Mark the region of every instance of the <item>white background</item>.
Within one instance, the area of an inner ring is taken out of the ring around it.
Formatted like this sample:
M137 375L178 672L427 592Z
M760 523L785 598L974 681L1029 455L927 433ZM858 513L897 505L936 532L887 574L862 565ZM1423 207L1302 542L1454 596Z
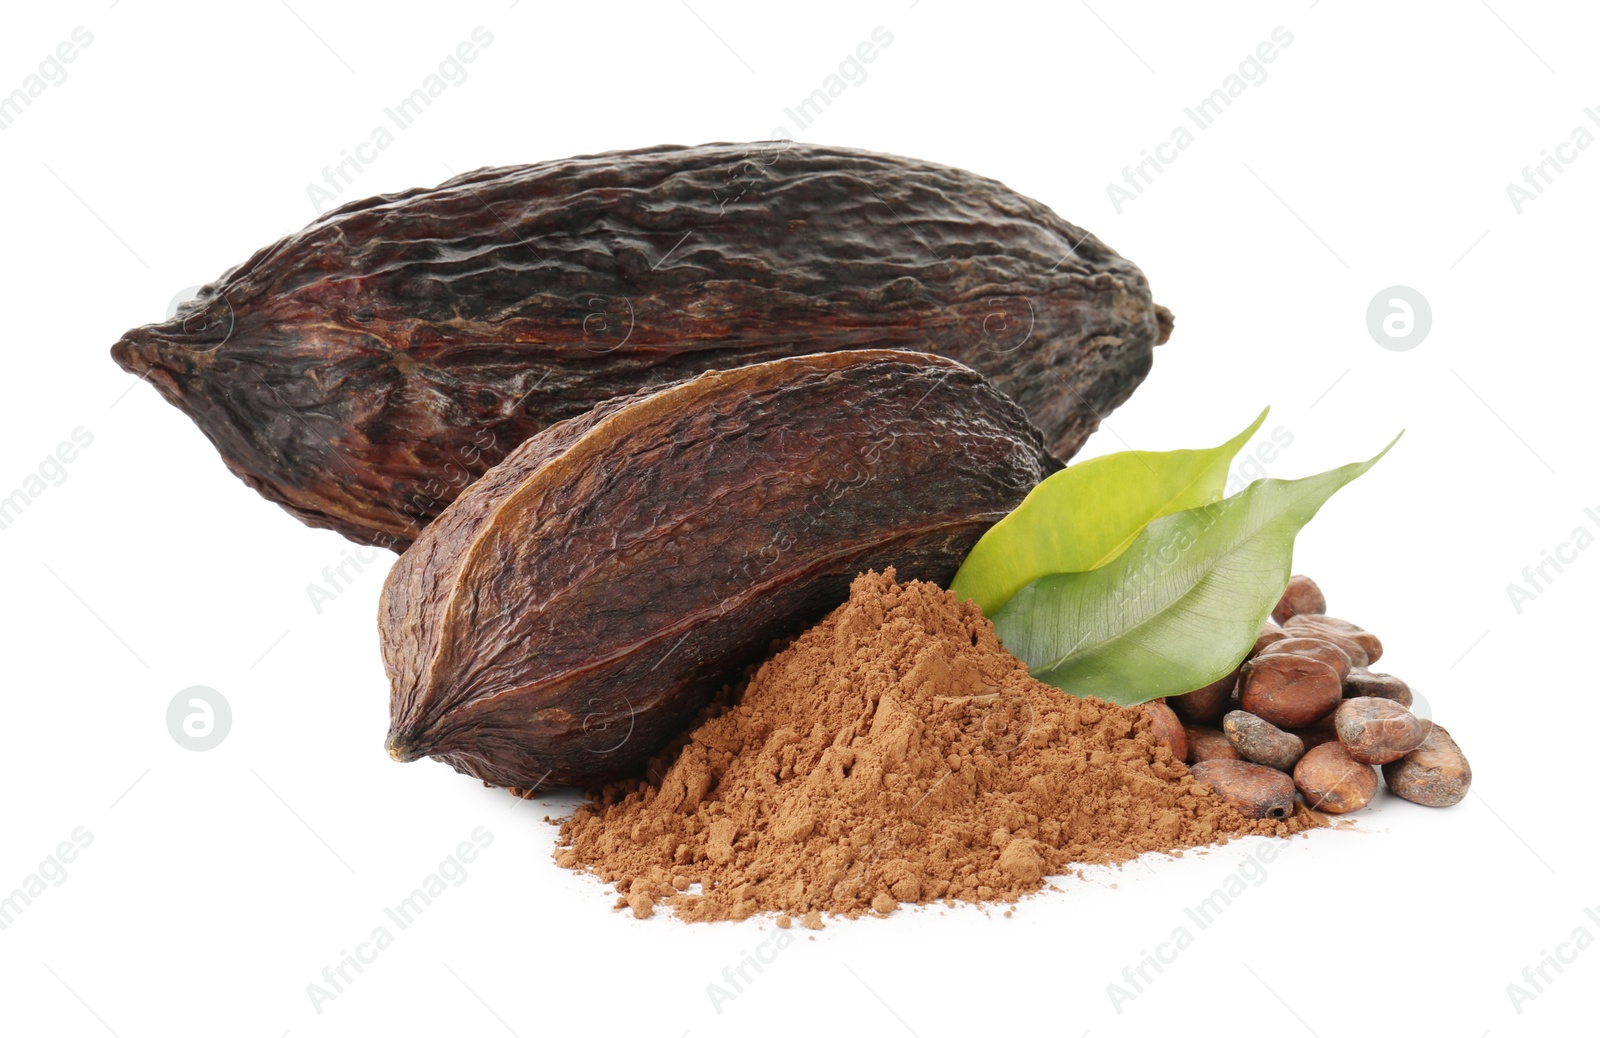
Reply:
M1600 889L1593 880L1594 634L1600 551L1584 551L1518 612L1506 587L1583 527L1600 534L1594 427L1594 235L1600 148L1586 149L1519 213L1506 190L1600 105L1592 51L1598 25L1574 4L1232 4L1221 14L1198 5L889 3L753 5L714 0L623 6L465 0L439 5L259 1L223 6L94 1L11 11L0 44L0 93L16 87L79 25L94 41L0 136L7 250L0 496L18 488L80 426L93 440L0 536L6 660L0 894L23 882L78 827L93 840L0 936L0 1027L14 1035L623 1034L943 1034L1352 1033L1565 1034L1592 1029L1600 949L1587 947L1519 1008L1506 989L1580 927L1600 939ZM1296 567L1321 579L1334 611L1383 635L1388 669L1420 688L1475 762L1474 795L1443 812L1385 799L1348 830L1288 843L1253 886L1120 1011L1106 993L1252 853L1249 843L1098 873L1001 912L931 909L804 933L718 1007L706 987L776 934L770 923L695 925L615 914L601 885L553 866L554 815L574 801L520 803L430 762L397 766L382 753L387 693L373 622L387 554L318 613L306 590L355 546L298 524L233 478L189 421L108 359L116 336L315 215L306 191L479 25L494 37L467 72L338 199L439 182L454 171L660 143L763 139L785 124L797 138L940 160L998 178L1089 228L1142 266L1179 323L1147 382L1085 452L1220 443L1267 404L1294 442L1268 468L1291 477L1370 455L1402 427L1408 435L1372 473L1339 495L1301 538ZM480 825L494 837L466 874L318 1014L306 989ZM1258 81L1119 214L1106 191L1280 25L1294 36ZM208 753L183 749L166 731L167 703L189 685L213 686L232 704L232 733ZM1432 331L1411 351L1382 349L1366 329L1368 302L1391 285L1413 286L1432 304ZM894 37L867 72L802 132L784 116L880 25Z

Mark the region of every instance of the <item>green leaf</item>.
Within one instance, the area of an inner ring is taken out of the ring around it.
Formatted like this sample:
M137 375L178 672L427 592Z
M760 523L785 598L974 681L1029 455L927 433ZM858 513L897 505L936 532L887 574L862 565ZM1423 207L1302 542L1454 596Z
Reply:
M1017 508L989 529L968 554L950 586L959 599L972 598L990 618L1021 588L1043 575L1094 570L1118 557L1152 520L1221 499L1232 459L1263 423L1268 412L1264 410L1248 428L1219 447L1201 450L1119 452L1080 462L1050 476L1033 489Z
M1091 695L1127 705L1191 691L1224 676L1242 660L1285 589L1290 573L1294 537L1333 493L1371 468L1394 444L1371 459L1300 480L1260 479L1232 498L1157 519L1112 563L1095 571L1053 574L1034 580L1015 595L992 619L1005 647L1028 664L1033 676L1075 695Z

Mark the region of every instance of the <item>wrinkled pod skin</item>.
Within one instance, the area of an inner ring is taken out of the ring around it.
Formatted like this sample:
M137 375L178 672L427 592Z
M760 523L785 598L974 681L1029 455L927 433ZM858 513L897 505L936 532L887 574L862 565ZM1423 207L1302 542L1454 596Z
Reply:
M1023 405L1056 456L1066 460L1148 373L1153 348L1171 332L1171 314L1154 304L1144 274L1095 237L999 183L952 167L848 149L776 141L643 149L471 172L439 185L359 201L334 210L228 272L171 320L131 330L112 348L117 363L146 379L198 425L239 478L308 524L400 551L470 483L532 434L612 398L722 368L817 352L880 347L932 352L965 362Z
M966 367L929 354L845 350L714 372L656 392L617 399L532 437L457 499L398 560L384 586L379 619L384 661L392 685L389 753L401 761L430 755L491 784L518 788L591 783L633 773L780 636L791 634L845 600L851 579L864 570L896 567L899 578L948 582L973 542L1058 466L1019 407Z

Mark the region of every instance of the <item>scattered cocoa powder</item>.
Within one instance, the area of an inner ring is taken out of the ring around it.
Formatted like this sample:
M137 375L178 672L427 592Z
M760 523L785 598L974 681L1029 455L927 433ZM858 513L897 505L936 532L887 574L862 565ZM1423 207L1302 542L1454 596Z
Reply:
M643 919L660 902L686 920L740 919L768 911L819 929L823 915L889 914L902 903L1014 901L1077 863L1119 863L1149 851L1174 851L1246 834L1287 835L1327 823L1301 806L1285 821L1247 820L1191 775L1155 737L1144 711L1073 697L1029 677L1026 666L1005 650L978 608L927 582L896 583L892 571L859 575L845 604L761 665L740 693L709 709L666 766L659 783L622 783L603 788L562 825L557 861L615 884L622 905Z

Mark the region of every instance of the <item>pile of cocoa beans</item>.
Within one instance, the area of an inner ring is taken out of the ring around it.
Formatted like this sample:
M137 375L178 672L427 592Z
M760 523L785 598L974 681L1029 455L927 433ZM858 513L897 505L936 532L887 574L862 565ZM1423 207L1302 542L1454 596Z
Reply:
M1311 578L1296 574L1246 659L1234 672L1200 689L1144 705L1159 738L1191 767L1191 773L1249 818L1286 818L1294 812L1297 791L1309 808L1340 815L1365 807L1377 793L1379 768L1391 793L1430 808L1450 806L1464 798L1471 784L1471 769L1460 748L1445 729L1412 713L1413 694L1404 680L1369 669L1384 651L1378 637L1352 623L1327 616L1325 596Z

